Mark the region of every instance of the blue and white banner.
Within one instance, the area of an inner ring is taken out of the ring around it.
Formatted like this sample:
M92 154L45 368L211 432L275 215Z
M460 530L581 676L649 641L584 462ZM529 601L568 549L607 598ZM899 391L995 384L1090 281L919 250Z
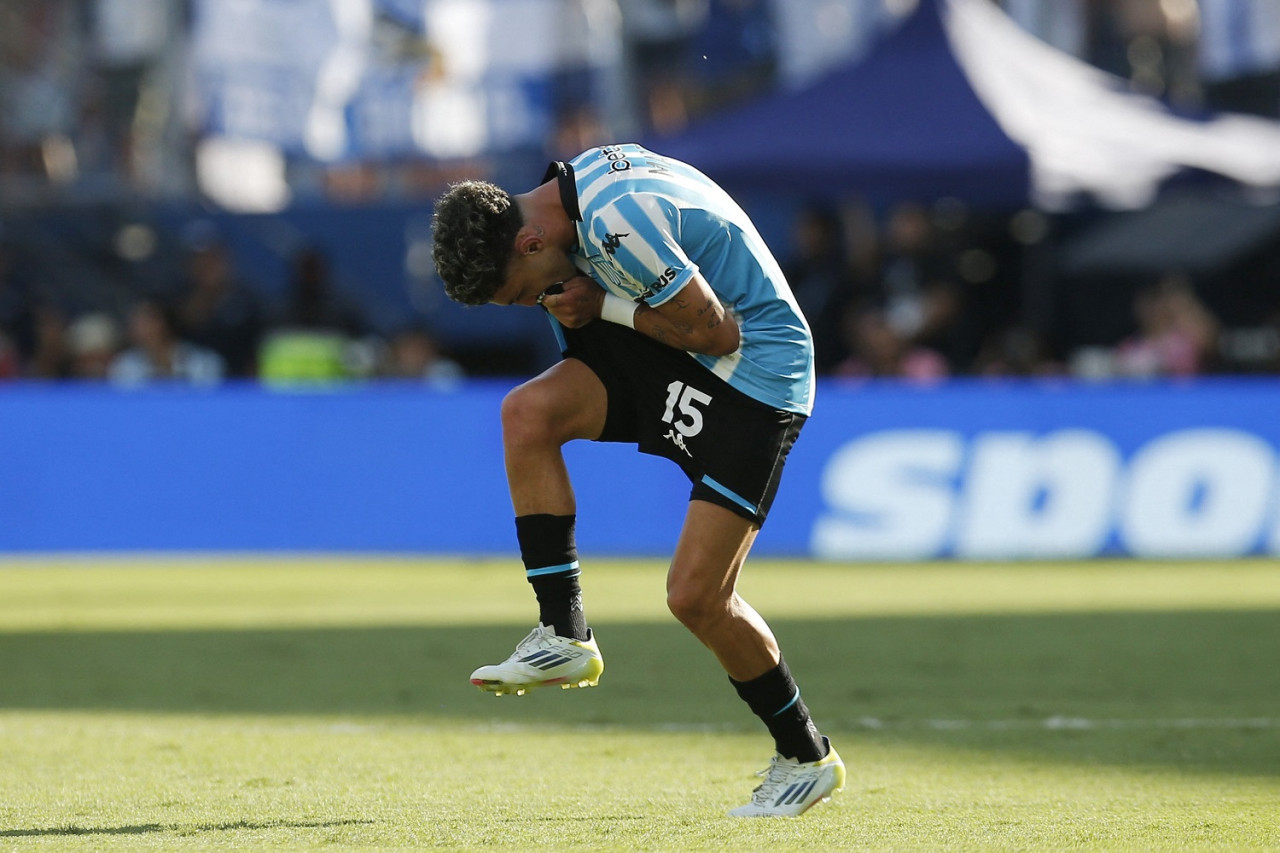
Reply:
M271 142L292 153L314 150L321 155L344 150L342 119L347 100L365 62L359 45L372 24L366 2L347 6L358 13L339 18L329 0L200 0L194 5L192 38L193 84L200 131L212 135Z
M1043 559L1125 555L1165 558L1280 554L1280 387L1276 380L1218 380L1185 384L1054 384L954 382L928 389L901 385L821 386L814 415L798 441L755 553L853 561L944 559ZM398 384L288 393L241 385L206 391L161 388L129 392L100 387L10 386L0 393L0 551L315 551L480 554L514 553L514 531L504 478L498 409L509 383L470 383L451 393ZM584 556L670 553L684 515L690 485L675 466L627 447L578 442L566 449L579 503L579 545ZM619 512L618 493L626 493L629 506Z
M568 76L583 75L604 84L621 61L620 22L565 0L196 0L193 27L193 99L198 129L204 135L270 142L289 154L323 161L414 156L461 158L542 145L552 132L558 107L554 86Z

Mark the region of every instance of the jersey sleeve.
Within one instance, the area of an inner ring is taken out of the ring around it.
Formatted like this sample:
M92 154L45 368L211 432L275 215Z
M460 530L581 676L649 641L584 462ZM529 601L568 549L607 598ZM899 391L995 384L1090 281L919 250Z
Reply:
M669 199L650 193L634 193L622 197L597 211L590 224L590 232L598 250L617 275L613 279L632 290L631 296L653 307L663 304L682 290L699 270L679 244L680 211Z

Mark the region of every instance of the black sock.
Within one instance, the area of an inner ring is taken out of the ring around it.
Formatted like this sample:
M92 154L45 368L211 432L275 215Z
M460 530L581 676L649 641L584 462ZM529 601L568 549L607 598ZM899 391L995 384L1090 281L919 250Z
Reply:
M780 755L806 763L819 760L827 754L827 748L811 717L785 662L780 660L778 666L759 677L745 682L729 679L740 696L764 723L773 737Z
M540 609L540 623L553 628L557 635L582 640L588 639L579 578L580 572L574 536L576 516L557 516L546 514L519 516L515 520L519 545L528 580L532 584Z

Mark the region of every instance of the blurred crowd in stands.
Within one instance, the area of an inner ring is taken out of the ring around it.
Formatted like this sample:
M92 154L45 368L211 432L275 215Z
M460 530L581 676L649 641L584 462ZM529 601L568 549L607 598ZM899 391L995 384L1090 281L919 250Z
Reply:
M1037 306L1036 263L1051 222L1042 214L1025 210L1011 217L979 217L953 203L931 207L905 202L893 208L880 228L869 211L810 206L797 216L793 252L784 268L814 329L820 374L840 379L900 378L928 384L949 377L1069 376L1086 379L1188 377L1214 372L1251 373L1280 370L1280 300L1274 300L1271 315L1237 321L1255 335L1256 351L1245 358L1223 346L1223 324L1196 291L1224 283L1218 277L1199 283L1178 269L1091 280L1091 288L1106 288L1113 315L1102 325L1087 316L1073 325L1072 316L1104 309L1087 289L1075 294L1072 280L1055 281L1058 306ZM1277 282L1280 268L1272 259L1263 274Z
M318 247L304 247L291 259L288 291L281 299L271 300L235 270L227 245L207 222L195 222L185 230L181 264L174 267L171 286L136 294L134 299L120 308L96 307L73 314L37 296L0 239L0 379L107 381L133 387L164 379L205 386L236 379L256 379L273 383L314 382L383 378L420 382L447 390L464 376L462 367L441 353L430 331L422 324L408 324L392 330L375 330L357 301L334 285L326 253Z
M118 199L169 199L197 196L191 129L182 113L183 35L191 24L192 0L4 0L0 5L0 379L83 379L137 385L166 377L206 385L232 379L288 380L393 377L448 387L464 375L489 373L483 360L444 351L423 317L375 323L358 293L335 285L330 253L323 244L294 247L285 291L270 293L238 266L217 229L197 220L186 227L163 286L139 285L128 300L61 299L39 280L39 266L3 223L27 209ZM1043 288L1054 234L1065 226L1036 211L981 212L950 202L873 207L857 199L796 200L791 230L772 241L818 340L819 373L848 382L888 376L928 382L952 376L1188 376L1211 372L1280 371L1280 298L1251 307L1255 317L1223 316L1210 292L1221 281L1173 268L1106 284L1121 308L1106 329L1063 328L1089 308L1053 303L1072 283ZM654 129L675 130L694 117L818 72L802 38L783 39L782 19L843 23L851 56L913 8L909 0L565 0L566 15L610 9L619 16L631 107L622 119L586 98L564 101L556 124L529 163ZM1188 108L1227 109L1280 119L1280 2L1262 0L1002 0L1005 10L1035 35L1129 81L1132 87ZM428 162L297 163L295 172L331 202L375 202L394 184L403 197L430 199L457 173ZM1246 272L1280 282L1280 246ZM117 254L147 253L123 235ZM387 175L408 168L426 176L393 182Z
M1009 216L976 213L955 202L926 206L906 201L879 215L868 205L818 201L797 205L790 232L778 251L785 271L815 334L819 374L845 383L890 377L928 383L951 377L1070 376L1084 379L1186 377L1209 373L1280 373L1280 226L1260 260L1225 277L1193 275L1177 270L1053 283L1056 305L1039 305L1037 257L1053 224L1048 216L1028 209ZM466 375L523 374L544 366L491 360L482 345L451 353L423 318L390 324L375 322L355 292L339 283L323 246L303 245L288 259L287 286L273 297L238 270L216 227L199 219L184 228L168 282L74 310L44 299L0 237L0 379L101 379L130 387L165 378L206 385L232 379L256 379L269 383L382 379L416 381L447 390ZM1231 292L1239 276L1253 282L1256 298L1243 304L1215 304L1215 294Z

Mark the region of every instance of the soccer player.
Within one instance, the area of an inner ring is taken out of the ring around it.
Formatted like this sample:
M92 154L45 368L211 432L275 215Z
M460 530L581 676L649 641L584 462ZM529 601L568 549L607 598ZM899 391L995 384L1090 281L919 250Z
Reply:
M507 394L501 412L506 471L522 560L540 608L540 622L505 662L476 669L470 680L484 691L517 694L541 686L595 687L605 666L584 615L575 538L576 503L561 446L574 439L637 444L638 451L674 460L692 481L687 513L667 576L667 604L674 615L717 657L741 698L763 721L776 742L776 753L750 803L729 812L736 816L792 816L843 788L846 768L826 737L819 734L767 623L735 590L738 574L774 499L785 460L813 406L814 374L811 333L777 263L745 213L726 192L694 168L629 143L590 149L567 162L552 163L539 187L515 196L485 181L455 183L437 202L434 217L434 261L450 298L467 304L540 305L548 312L564 353L562 361Z

